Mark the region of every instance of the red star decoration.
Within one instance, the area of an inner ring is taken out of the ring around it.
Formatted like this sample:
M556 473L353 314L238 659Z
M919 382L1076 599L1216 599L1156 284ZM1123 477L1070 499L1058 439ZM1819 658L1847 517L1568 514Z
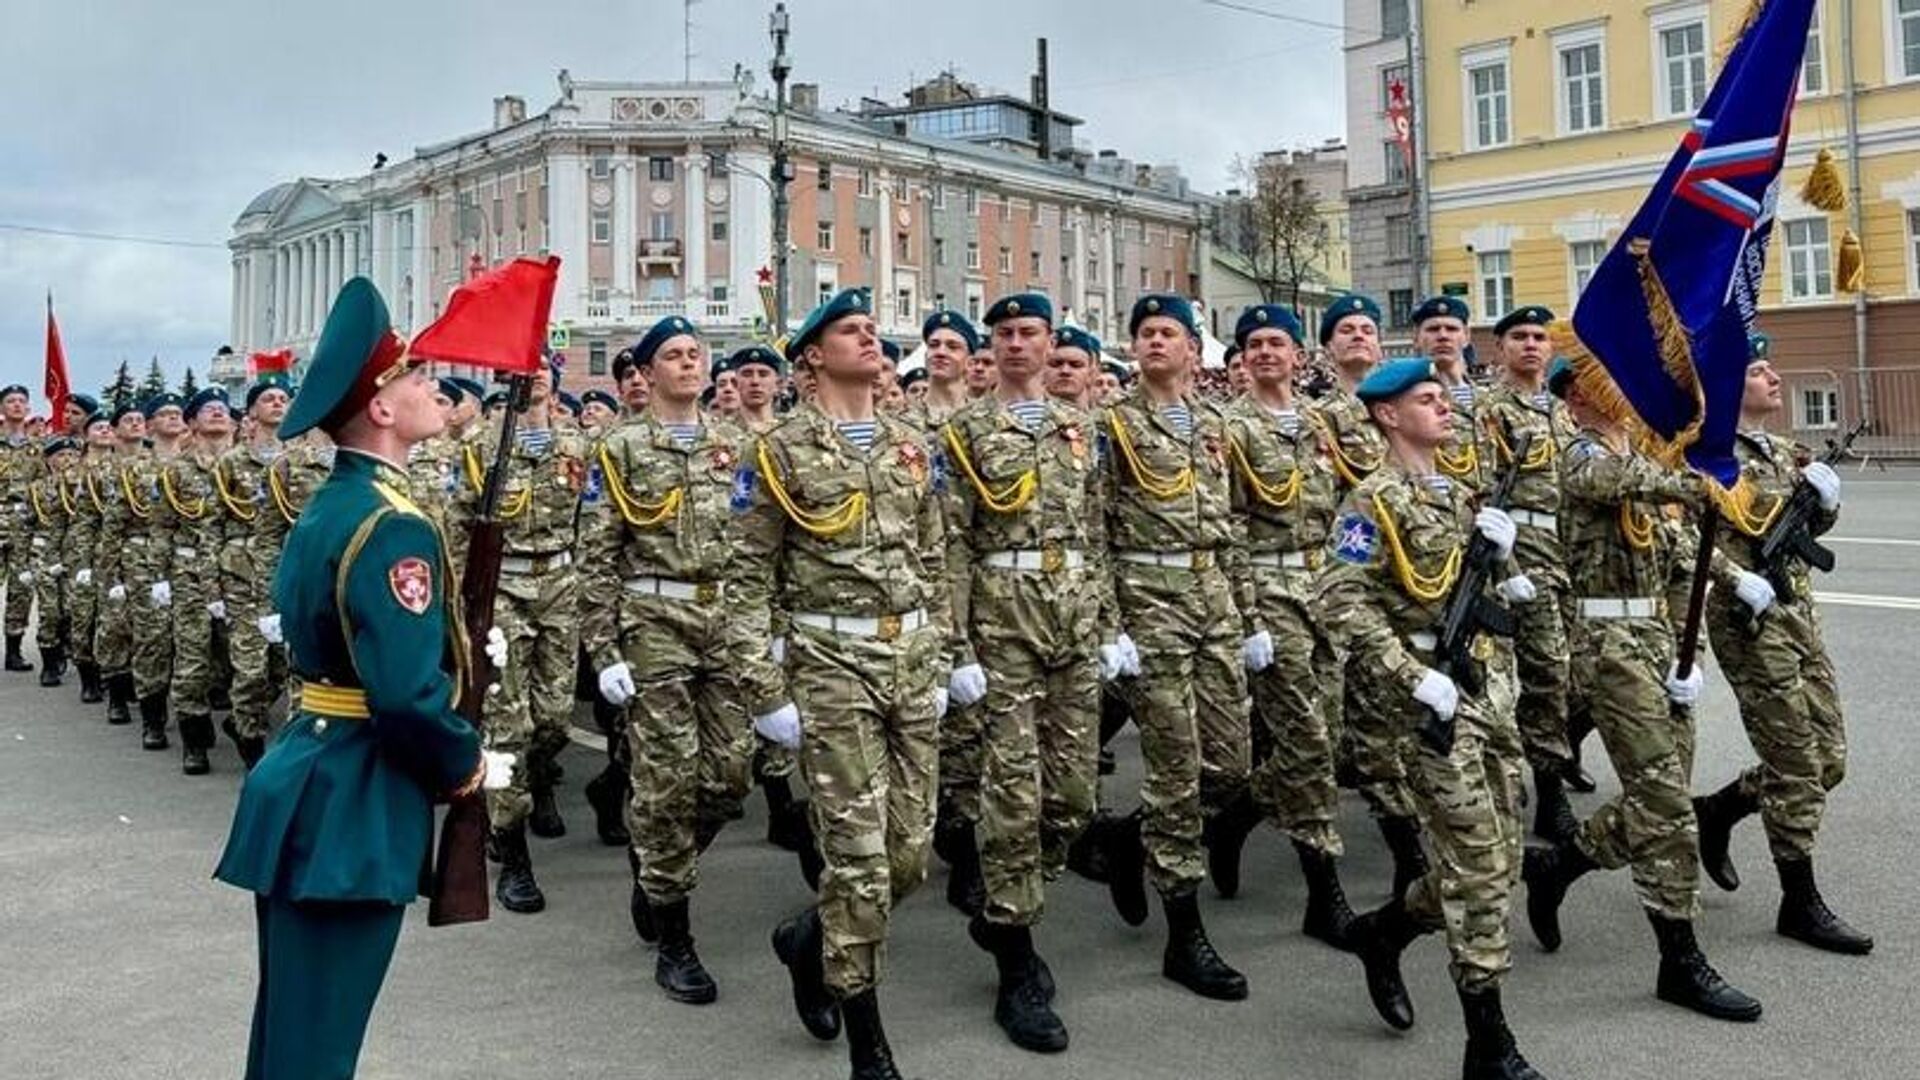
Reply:
M757 279L759 284L764 285L771 284L773 280L773 274L770 268L762 266L757 272Z

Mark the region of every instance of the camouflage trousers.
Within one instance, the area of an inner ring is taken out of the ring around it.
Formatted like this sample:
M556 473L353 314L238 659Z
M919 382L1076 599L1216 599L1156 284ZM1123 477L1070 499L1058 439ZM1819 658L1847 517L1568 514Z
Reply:
M272 612L267 592L270 575L256 568L247 554L231 551L227 552L222 580L228 617L226 628L231 658L231 724L240 737L264 737L268 734L271 707L288 684L288 662L284 644L270 644L259 629L258 620Z
M1747 633L1747 610L1730 596L1709 601L1706 618L1713 650L1739 704L1742 722L1759 763L1743 772L1738 780L1742 793L1757 800L1773 858L1781 860L1811 859L1827 796L1844 778L1847 764L1847 736L1832 666L1824 648L1819 620L1811 599L1804 596L1769 610L1756 636Z
M95 567L96 618L93 630L92 655L105 676L116 675L129 672L132 664L133 650L133 611L136 601L133 588L125 582L121 567ZM112 598L111 591L117 585L126 592L118 601Z
M947 662L942 634L927 626L889 642L797 627L789 638L786 671L788 688L802 719L804 734L799 757L810 791L810 822L826 866L819 883L819 911L824 933L825 984L839 997L853 996L881 982L891 910L925 880L933 824L939 729L936 697Z
M1321 674L1322 709L1340 761L1352 774L1355 787L1376 818L1416 818L1417 810L1398 745L1403 732L1398 729L1400 706L1391 688L1380 688L1378 673L1354 665L1348 657L1339 654L1332 667Z
M1204 877L1206 860L1200 843L1204 818L1227 807L1246 791L1251 768L1250 705L1242 657L1243 623L1234 609L1230 586L1217 564L1199 571L1119 562L1115 567L1116 594L1122 625L1140 652L1142 671L1137 715L1145 772L1141 795L1144 813L1142 826L1149 880L1163 896L1192 891Z
M1537 590L1534 601L1510 605L1517 625L1513 645L1518 665L1520 691L1517 707L1517 721L1529 764L1537 769L1558 769L1572 759L1567 734L1570 659L1567 624L1572 599L1543 575L1531 575Z
M1694 742L1692 714L1671 707L1664 685L1675 647L1666 621L1655 618L1628 619L1582 619L1575 635L1585 664L1591 667L1588 701L1594 722L1623 789L1585 820L1576 836L1577 845L1601 867L1611 869L1629 865L1643 905L1665 918L1693 919L1698 907L1698 838L1690 787Z
M24 499L15 506L0 506L0 559L0 583L5 586L4 631L7 635L23 635L28 628L34 599L33 586L20 582L20 575L33 567L33 551L31 546L34 530L31 506Z
M44 659L49 649L64 647L70 626L71 613L67 601L67 590L71 568L63 564L59 546L45 537L35 536L30 541L31 556L29 566L32 576L32 591L37 598L39 615L34 638Z
M69 574L68 579L67 600L69 615L68 647L76 664L92 664L96 662L95 642L100 608L100 598L103 587L97 575L92 577L88 584L82 585Z
M1510 716L1503 718L1480 701L1466 699L1456 717L1455 739L1450 753L1441 756L1416 737L1404 734L1400 742L1407 780L1434 858L1426 876L1408 886L1403 902L1415 922L1444 930L1450 956L1450 972L1457 986L1470 992L1497 986L1511 965L1509 931L1510 900L1522 863L1523 829L1517 817L1524 757L1520 735ZM1403 732L1411 732L1419 717L1419 706L1392 714Z
M1292 840L1338 857L1344 850L1335 825L1338 797L1334 768L1334 749L1322 700L1321 676L1335 667L1334 655L1299 601L1306 571L1258 567L1254 571L1259 620L1274 640L1274 662L1269 668L1249 676L1254 722L1269 750L1253 769L1251 785L1256 800L1269 821Z
M142 550L137 564L131 566L125 583L130 611L133 649L131 665L137 696L144 699L165 694L171 681L173 661L172 617L170 609L159 606L151 598L151 588L159 579L153 571L154 564L151 551ZM157 542L147 537L139 537L135 549L149 548Z
M536 574L502 573L494 613L494 624L508 640L508 658L504 670L494 673L501 692L489 696L483 711L482 734L487 748L518 755L508 788L488 792L489 819L494 828L511 828L531 813L533 785L548 783L546 771L566 743L571 722L578 641L578 574L569 566Z
M1098 596L1090 580L1077 573L1058 575L983 569L972 594L973 642L988 679L981 741L977 836L986 895L985 918L1000 925L1034 925L1042 917L1046 884L1064 870L1069 845L1086 828L1095 808L1099 727Z
M190 549L179 549L176 553L176 565L171 578L172 605L169 611L172 636L172 670L169 684L171 710L176 717L202 717L211 715L210 692L215 679L216 621L207 608L209 604L220 597L216 562L212 553L197 552L191 557L181 553ZM190 558L196 563L190 568L180 564Z
M749 784L748 768L753 745L751 722L741 699L727 611L717 602L683 601L649 595L624 594L620 600L621 654L630 667L637 693L626 709L631 785L627 822L640 869L639 884L654 904L668 903L690 895L698 883L699 834L716 832L722 823L737 817Z

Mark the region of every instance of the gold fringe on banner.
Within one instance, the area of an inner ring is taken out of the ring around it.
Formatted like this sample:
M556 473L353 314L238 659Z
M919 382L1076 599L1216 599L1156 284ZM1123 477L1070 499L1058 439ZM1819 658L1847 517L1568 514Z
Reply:
M1845 182L1832 151L1823 146L1817 153L1815 162L1799 193L1801 199L1809 205L1828 213L1836 213L1845 209L1848 203Z
M1718 58L1723 62L1738 43L1758 21L1766 5L1766 0L1751 0L1745 13L1731 34L1721 42L1718 52Z
M1861 241L1852 229L1846 229L1842 236L1836 263L1836 284L1840 290L1850 293L1859 293L1865 289L1864 256Z

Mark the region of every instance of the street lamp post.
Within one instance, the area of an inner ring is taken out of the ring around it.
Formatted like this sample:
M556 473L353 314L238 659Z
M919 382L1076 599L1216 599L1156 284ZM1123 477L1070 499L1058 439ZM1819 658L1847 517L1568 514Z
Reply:
M768 24L775 52L770 68L775 85L775 108L773 124L773 173L771 186L773 190L773 260L775 276L775 325L770 336L774 341L783 338L788 331L789 225L789 205L788 186L791 168L788 154L786 101L786 80L791 71L791 64L786 51L789 21L784 3L776 3Z

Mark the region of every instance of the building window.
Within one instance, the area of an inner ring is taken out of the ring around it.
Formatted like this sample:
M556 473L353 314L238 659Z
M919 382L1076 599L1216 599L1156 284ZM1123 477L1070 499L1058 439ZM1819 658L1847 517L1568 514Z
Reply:
M1494 251L1477 253L1482 319L1486 322L1495 322L1510 312L1514 305L1514 284L1511 251Z
M982 316L983 297L982 288L977 284L971 283L966 286L967 290L966 299L966 313L969 320L978 323Z
M977 216L979 212L979 199L977 190L970 187L964 191L964 209L967 214Z
M911 261L910 233L898 231L895 235L895 257L897 262L906 263Z
M1665 117L1692 116L1704 101L1707 90L1707 29L1704 17L1657 29L1657 72L1660 115Z
M873 175L871 170L863 168L858 171L857 178L857 195L863 197L870 197L873 193Z
M716 212L714 217L709 221L709 238L711 242L720 243L728 241L729 237L729 221L724 212Z
M817 281L816 306L829 302L837 292L836 283L832 280L825 279Z
M903 202L907 201L909 197L908 180L905 175L894 177L892 185L893 189L893 197L896 201Z
M826 162L821 162L817 165L816 188L820 191L831 191L832 185L832 166Z
M1906 223L1909 243L1910 263L1909 269L1910 281L1914 283L1910 288L1910 292L1920 293L1920 209L1907 209L1906 214Z
M1409 67L1404 63L1396 63L1381 69L1379 113L1384 116L1393 99L1393 87L1397 84L1405 89L1409 84Z
M857 251L860 256L870 258L873 254L873 232L871 228L862 226L857 231Z
M1386 237L1387 257L1392 260L1406 260L1412 258L1412 219L1408 214L1389 215L1386 219Z
M998 272L1002 275L1012 275L1012 265L1011 250L1006 247L1000 247L998 254Z
M1569 244L1569 261L1571 296L1575 301L1582 295L1607 251L1607 245L1602 241L1582 241Z
M672 182L674 178L674 162L671 157L661 156L651 156L649 160L649 180L656 182Z
M516 191L514 200L516 228L524 229L527 221L526 206L526 195L525 190Z
M1030 267L1029 271L1030 277L1036 281L1042 276L1042 257L1040 251L1032 251L1030 254Z
M936 266L947 266L947 258L946 241L942 238L936 237L932 240L933 250L933 261Z
M1386 38L1396 38L1405 36L1409 30L1409 9L1408 0L1380 0L1380 15L1381 37Z
M1825 93L1824 56L1821 4L1816 2L1813 8L1801 73L1800 92L1805 96Z
M816 234L816 249L821 252L831 253L834 249L834 236L833 223L829 221L822 221L817 223Z
M1510 98L1508 84L1508 62L1503 52L1498 59L1468 64L1465 71L1467 84L1469 149L1484 149L1506 145L1510 139Z
M608 372L607 346L605 342L590 342L588 366L589 374L595 376L605 376Z
M1828 222L1823 216L1784 222L1784 234L1787 252L1786 271L1786 300L1830 299L1833 293L1832 269Z
M965 269L976 271L980 269L980 253L978 241L968 241L966 252Z
M612 232L611 210L596 209L591 212L590 218L591 232L591 243L596 244L607 244L611 242Z
M1795 428L1805 430L1830 430L1839 428L1839 392L1837 387L1832 385L1801 386L1794 397L1795 415Z
M730 284L724 279L710 279L708 287L708 300L715 304L727 304L730 299Z
M1388 295L1388 307L1389 325L1393 327L1406 327L1411 321L1414 303L1412 289L1390 289Z
M650 215L650 239L658 241L676 239L674 214L670 211L656 211Z
M936 183L931 188L931 201L933 210L946 210L946 189L944 185Z
M1151 287L1150 268L1143 266L1139 268L1140 291L1148 291Z
M1383 144L1385 181L1389 184L1404 185L1409 179L1406 154L1401 145L1396 141L1389 140Z
M610 156L606 153L602 152L593 154L590 160L590 176L595 179L605 179L611 177L611 163Z
M1163 290L1170 292L1174 289L1174 274L1173 270L1169 269L1164 272Z
M1895 69L1901 78L1911 78L1920 77L1920 0L1896 0L1894 14L1898 30L1892 37L1892 44L1898 51Z
M1578 133L1602 130L1605 126L1605 79L1603 47L1598 38L1561 47L1557 50L1560 82L1559 98L1561 129L1564 133Z
M895 299L895 319L899 322L911 322L914 317L914 296L912 288L897 288Z
M675 278L666 276L653 276L646 279L646 299L651 302L658 303L674 302L677 298L676 289L677 282Z

